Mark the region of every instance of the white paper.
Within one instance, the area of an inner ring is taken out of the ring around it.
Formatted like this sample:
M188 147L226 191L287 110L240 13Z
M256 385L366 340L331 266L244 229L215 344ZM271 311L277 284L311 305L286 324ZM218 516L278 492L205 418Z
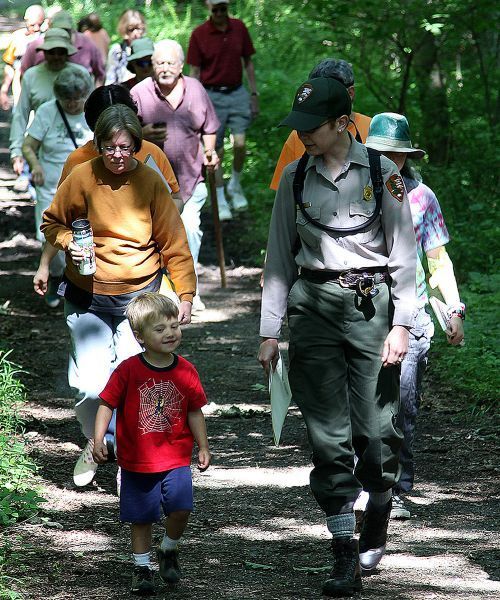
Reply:
M161 177L167 188L170 194L171 192L172 194L172 190L168 182L155 161L151 154L148 154L144 162L144 164L145 164L157 172Z
M291 393L288 380L287 370L280 353L275 371L270 367L269 378L269 389L271 406L272 424L274 440L275 445L279 446L280 439L283 426L291 400Z
M443 331L447 331L449 327L449 320L447 316L447 305L434 296L429 296L429 302L433 310L437 320Z

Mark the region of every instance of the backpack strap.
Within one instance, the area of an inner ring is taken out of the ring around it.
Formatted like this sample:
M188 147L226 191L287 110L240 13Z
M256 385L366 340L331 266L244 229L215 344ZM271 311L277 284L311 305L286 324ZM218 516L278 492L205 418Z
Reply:
M369 228L378 217L381 209L383 192L383 183L380 157L380 153L370 148L367 148L369 161L370 172L375 198L375 209L371 216L363 223L359 225L350 227L333 227L325 225L313 218L308 214L303 202L303 190L305 178L305 168L309 157L307 153L302 156L298 163L293 182L293 189L294 199L297 206L306 220L312 225L328 233L347 235L355 234L363 231Z
M66 128L68 134L73 143L73 144L76 150L78 147L73 131L72 131L61 105L57 99L56 101L56 105L62 119Z

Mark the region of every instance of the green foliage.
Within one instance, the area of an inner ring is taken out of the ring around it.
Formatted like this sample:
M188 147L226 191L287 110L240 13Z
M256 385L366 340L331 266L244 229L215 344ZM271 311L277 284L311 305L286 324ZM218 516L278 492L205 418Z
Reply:
M224 226L225 247L244 264L262 264L274 195L269 185L282 144L289 132L276 127L290 108L294 91L320 59L328 57L342 58L352 63L356 79L355 111L370 115L385 111L403 112L408 116L414 142L428 151L431 162L421 164L424 180L438 196L452 240L448 250L454 262L462 294L471 304L467 325L469 338L467 348L455 353L436 342L436 352L453 370L454 382L466 379L466 362L458 358L471 353L473 363L486 342L480 329L497 316L483 311L496 304L486 293L487 302L478 306L473 273L493 273L497 270L498 228L496 224L498 181L497 139L499 116L498 90L499 84L498 8L492 0L441 0L437 3L417 0L388 0L384 3L374 0L309 0L299 3L280 0L232 0L231 13L245 22L250 30L257 53L254 58L262 111L248 132L248 156L242 183L250 199L250 209L241 227ZM186 50L190 32L208 16L203 1L171 0L151 0L136 4L146 15L149 35L154 40L166 37L176 38ZM107 30L116 37L116 23L125 6L93 0L78 0L72 3L67 0L62 4L77 17L94 10L99 13ZM230 169L229 151L224 162L226 172ZM491 382L487 375L483 380L485 387Z
M27 518L36 512L40 503L44 501L34 489L34 475L36 467L32 460L27 455L25 445L21 438L22 422L17 412L24 399L24 390L23 386L17 377L21 371L8 358L10 352L0 351L0 528L10 525L21 519ZM0 545L0 599L11 600L21 599L20 595L10 589L12 585L12 579L9 575L9 563L6 545Z
M436 330L431 353L430 372L434 382L448 389L452 387L454 393L458 392L466 396L470 408L476 413L493 413L496 408L500 386L498 341L500 333L500 325L498 319L500 307L500 275L496 273L490 276L472 271L469 275L469 284L462 296L467 305L467 318L464 324L465 334L465 345L462 349L450 347L441 331Z
M18 415L19 406L24 400L24 389L17 377L20 371L8 358L9 353L0 351L0 526L9 525L34 513L43 500L33 489L36 466L27 454L25 445L20 435L22 430L22 422Z

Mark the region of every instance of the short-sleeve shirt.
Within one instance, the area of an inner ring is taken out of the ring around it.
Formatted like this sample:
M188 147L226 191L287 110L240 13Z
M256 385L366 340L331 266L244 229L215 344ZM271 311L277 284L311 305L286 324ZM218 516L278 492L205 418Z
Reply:
M161 92L156 82L150 76L132 88L131 94L138 107L138 114L144 124L159 122L167 122L167 138L164 144L163 149L171 163L179 183L180 193L185 203L192 196L194 189L203 179L202 171L203 167L203 149L201 141L202 135L215 134L220 125L212 103L209 98L207 93L199 81L191 77L183 76L184 90L182 99L178 106L174 109Z
M100 397L108 404L117 410L117 461L121 467L133 472L150 473L159 472L190 465L194 439L187 420L188 413L197 410L206 404L206 397L197 372L192 364L180 356L174 355L174 363L165 369L151 366L140 353L123 361L114 371Z
M37 199L40 201L44 200L50 203L55 192L65 160L75 148L62 118L56 106L56 100L51 100L40 105L31 124L28 128L26 133L41 143L38 154L39 160L44 172L44 184L37 187ZM93 133L88 126L83 112L77 115L72 115L65 113L66 118L75 138L76 143L80 146L89 141L93 138Z
M450 240L439 203L433 191L426 185L420 182L415 188L415 181L404 178L405 184L408 190L408 195L414 228L418 254L416 284L416 291L418 306L424 306L428 300L425 275L423 264L424 253L446 244Z
M75 148L62 118L56 106L56 99L43 103L37 110L33 121L27 130L27 134L40 142L39 159L45 164L50 162L56 164L59 170L56 182L59 178L62 166L69 155ZM68 123L79 147L93 138L93 134L86 122L83 112L77 115L65 114Z
M200 68L200 80L204 86L236 86L242 83L242 59L248 58L255 53L249 32L243 22L239 19L229 18L227 28L224 32L217 29L210 19L198 27L192 32L187 53L187 64Z

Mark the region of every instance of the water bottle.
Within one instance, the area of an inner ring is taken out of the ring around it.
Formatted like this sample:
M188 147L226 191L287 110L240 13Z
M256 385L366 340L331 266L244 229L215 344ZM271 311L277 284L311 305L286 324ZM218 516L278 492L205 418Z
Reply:
M86 219L81 218L76 220L72 223L73 241L84 250L84 258L78 265L78 270L81 275L93 275L96 271L95 253L93 241L93 234L90 222Z

